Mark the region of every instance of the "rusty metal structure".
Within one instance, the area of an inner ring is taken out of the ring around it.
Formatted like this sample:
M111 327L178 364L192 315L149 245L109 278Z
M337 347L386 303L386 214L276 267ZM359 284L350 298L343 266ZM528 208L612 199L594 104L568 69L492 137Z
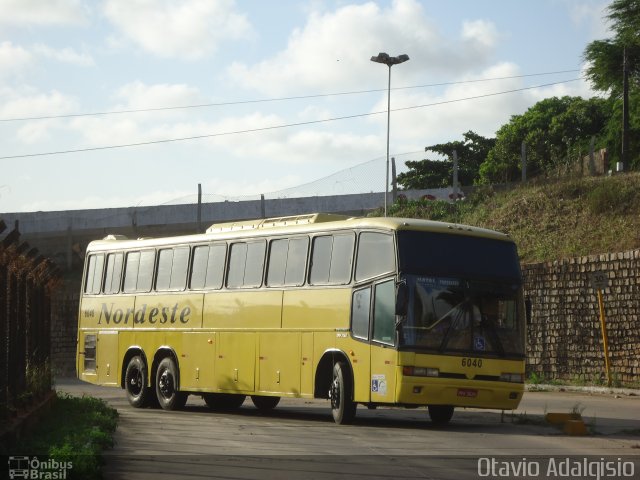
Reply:
M61 272L55 264L43 256L26 242L21 242L18 225L6 234L8 228L4 221L0 218L0 425L10 420L13 415L22 408L26 408L40 397L51 390L51 375L49 362L50 350L51 294L61 280Z

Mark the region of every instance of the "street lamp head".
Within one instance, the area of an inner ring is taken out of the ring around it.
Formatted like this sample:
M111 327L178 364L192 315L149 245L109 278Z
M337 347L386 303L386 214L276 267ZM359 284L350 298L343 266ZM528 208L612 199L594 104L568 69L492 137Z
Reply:
M388 54L384 52L380 52L377 56L372 56L371 61L384 64L390 67L393 65L399 64L405 62L409 60L409 56L405 54L400 55L396 57L392 57L388 55Z

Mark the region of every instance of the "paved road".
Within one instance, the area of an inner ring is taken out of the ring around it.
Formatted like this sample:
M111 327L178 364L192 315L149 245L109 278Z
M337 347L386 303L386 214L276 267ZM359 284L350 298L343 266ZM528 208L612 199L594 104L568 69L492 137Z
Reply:
M457 410L450 425L438 428L432 425L425 410L381 409L372 411L359 407L356 423L347 427L333 424L327 400L283 400L276 410L268 414L258 413L249 400L235 413L216 413L209 411L199 397L191 396L185 410L173 412L151 409L134 409L129 406L122 389L98 387L69 379L57 381L57 390L79 395L87 394L105 399L120 412L119 426L115 436L116 445L106 456L105 478L125 479L222 478L371 478L373 472L377 478L480 478L477 469L481 458L511 456L519 462L538 462L543 471L550 458L621 457L634 456L636 478L640 478L640 396L592 395L561 392L527 392L518 412L504 414L495 411ZM543 421L544 412L569 412L578 409L595 434L585 437L569 437Z

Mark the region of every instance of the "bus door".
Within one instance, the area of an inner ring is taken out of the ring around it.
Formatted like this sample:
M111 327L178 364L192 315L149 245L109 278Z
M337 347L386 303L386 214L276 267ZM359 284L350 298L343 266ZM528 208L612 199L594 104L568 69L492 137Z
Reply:
M359 402L388 403L393 403L395 395L395 368L397 361L397 352L394 347L395 333L395 279L387 279L371 285L356 289L353 294L352 305L352 337L360 342L359 350L368 349L368 362L353 363L355 390L355 400Z
M371 384L370 388L371 392L370 398L372 403L393 403L395 399L395 380L397 360L397 351L395 347L395 278L384 280L373 285L373 292L370 333L371 343Z

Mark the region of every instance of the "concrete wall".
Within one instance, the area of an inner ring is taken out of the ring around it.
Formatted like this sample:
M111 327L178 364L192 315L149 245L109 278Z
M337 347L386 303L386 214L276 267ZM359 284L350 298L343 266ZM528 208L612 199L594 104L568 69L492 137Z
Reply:
M604 291L604 300L612 375L614 381L627 383L640 381L640 249L626 252L567 259L544 263L523 265L525 291L531 302L532 312L532 322L528 327L528 357L527 372L548 379L600 382L605 378L604 360L597 294L589 282L593 272L602 271L608 276L610 287Z

